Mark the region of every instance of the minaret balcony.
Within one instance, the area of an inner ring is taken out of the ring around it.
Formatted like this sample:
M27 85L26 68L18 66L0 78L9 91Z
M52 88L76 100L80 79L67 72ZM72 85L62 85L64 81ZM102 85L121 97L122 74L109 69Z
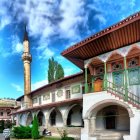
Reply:
M25 61L30 61L31 62L32 61L32 57L31 54L27 53L24 52L22 55L22 60Z

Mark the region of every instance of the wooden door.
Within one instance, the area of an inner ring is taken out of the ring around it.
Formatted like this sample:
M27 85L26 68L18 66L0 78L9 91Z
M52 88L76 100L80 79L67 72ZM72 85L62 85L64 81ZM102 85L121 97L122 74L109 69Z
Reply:
M105 119L106 123L106 129L116 129L115 120L116 120L115 117L116 114L112 112L110 112L106 114L106 121Z
M97 79L94 83L94 91L97 92L104 90L103 89L103 80L101 79Z

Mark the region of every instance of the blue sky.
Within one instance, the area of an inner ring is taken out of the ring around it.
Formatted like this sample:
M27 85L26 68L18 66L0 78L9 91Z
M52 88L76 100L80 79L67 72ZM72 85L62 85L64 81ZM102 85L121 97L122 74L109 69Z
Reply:
M31 65L32 79L32 90L37 88L47 83L47 77L48 59L53 56L57 61L62 64L66 75L73 74L80 71L77 67L67 60L60 55L63 50L91 35L115 23L140 10L140 1L138 0L76 0L9 0L0 0L0 97L9 97L16 98L23 95L23 64L21 58L23 47L24 23L26 22L29 35L31 52L33 60Z

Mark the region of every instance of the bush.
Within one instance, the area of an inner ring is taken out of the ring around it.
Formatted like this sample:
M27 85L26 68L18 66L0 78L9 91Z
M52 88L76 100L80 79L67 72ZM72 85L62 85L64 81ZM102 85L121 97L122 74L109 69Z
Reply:
M60 133L61 140L74 140L74 138L70 137L68 137L68 133L67 133L66 129L59 130L58 128L57 128L59 135Z
M32 138L35 139L36 139L40 137L39 135L38 126L39 128L38 121L36 114L34 117L32 129Z
M5 128L12 128L12 122L10 120L6 120L8 121L5 121Z
M0 120L0 133L2 133L4 129L4 124L5 126L4 121L5 120Z
M31 133L32 129L28 126L17 126L19 127L14 127L13 130L13 136L16 138L22 139L27 138L31 138Z

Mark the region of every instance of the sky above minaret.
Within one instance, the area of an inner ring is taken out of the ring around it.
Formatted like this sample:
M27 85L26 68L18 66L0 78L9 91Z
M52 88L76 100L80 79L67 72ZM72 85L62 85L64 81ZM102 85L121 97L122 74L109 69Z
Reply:
M32 76L32 90L33 90L47 83L48 59L53 56L63 67L65 72L65 76L70 75L76 73L81 70L60 55L63 50L91 35L119 21L136 12L140 11L140 1L138 0L76 0L0 0L0 97L7 97L16 98L23 95L23 65L21 57L23 49L23 40L25 25L26 23L30 44L30 48L32 56L31 72Z

